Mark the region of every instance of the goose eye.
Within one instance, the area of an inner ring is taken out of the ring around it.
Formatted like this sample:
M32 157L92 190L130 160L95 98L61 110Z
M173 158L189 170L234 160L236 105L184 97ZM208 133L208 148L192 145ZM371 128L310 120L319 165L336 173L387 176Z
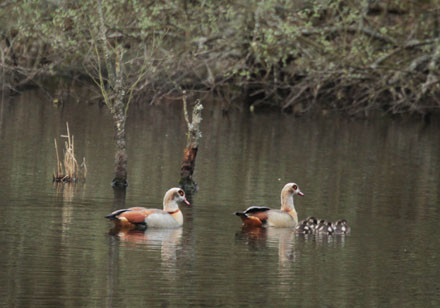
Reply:
M292 188L295 190L297 190L298 186L297 188L297 185L293 185Z
M178 193L180 196L184 196L184 191L183 190L179 190Z

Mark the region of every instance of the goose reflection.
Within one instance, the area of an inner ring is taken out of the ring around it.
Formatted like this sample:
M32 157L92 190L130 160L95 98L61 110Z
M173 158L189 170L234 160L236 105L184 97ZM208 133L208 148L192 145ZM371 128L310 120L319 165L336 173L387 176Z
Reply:
M115 291L118 289L119 265L119 253L120 243L124 243L128 245L146 247L156 249L160 249L161 262L162 272L165 278L174 283L175 279L177 252L180 246L182 234L182 228L172 229L153 229L153 228L145 230L113 228L108 231L110 241L109 250L109 258L108 283L107 287L108 293L106 307L113 307L113 303Z
M161 254L162 265L169 267L174 267L177 256L177 251L179 248L181 242L182 232L182 228L170 229L155 229L139 230L133 229L131 230L118 228L114 228L109 231L109 235L113 236L122 242L134 245L146 245L155 248L160 248Z
M295 233L293 228L271 228L249 227L243 227L241 231L236 234L236 238L246 243L251 249L270 248L275 248L278 250L279 264L283 265L295 259L295 250L292 248L295 244Z

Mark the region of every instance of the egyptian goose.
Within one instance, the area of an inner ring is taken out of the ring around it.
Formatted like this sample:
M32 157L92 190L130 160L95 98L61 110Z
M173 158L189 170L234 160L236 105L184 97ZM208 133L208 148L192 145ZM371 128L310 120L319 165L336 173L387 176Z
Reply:
M178 204L182 202L189 206L191 204L186 200L184 191L179 188L170 188L165 194L163 201L163 210L151 208L135 207L127 209L123 209L117 210L104 217L114 222L117 228L132 229L141 228L139 229L152 228L174 228L182 226L183 222L183 215L179 208Z
M243 212L238 212L234 213L241 218L245 227L263 227L267 226L283 228L284 227L294 227L298 225L297 213L294 206L293 195L305 196L300 190L297 184L293 183L287 183L281 191L281 209L279 210L263 207L254 206L250 207Z
M344 219L336 221L334 225L333 226L335 234L347 234L350 232L350 228L348 225L347 221Z
M328 226L328 222L327 221L323 219L319 219L315 228L315 231L320 231L318 230L323 229L327 224Z
M331 222L324 222L322 225L321 224L317 230L318 233L322 234L326 234L330 235L334 233L334 231L335 231Z
M303 220L305 221L302 221L296 226L295 231L296 233L305 234L309 234L314 232L314 230L312 226L311 226L307 220Z
M313 216L309 216L304 222L306 223L313 233L317 228L318 224L318 220L314 217Z

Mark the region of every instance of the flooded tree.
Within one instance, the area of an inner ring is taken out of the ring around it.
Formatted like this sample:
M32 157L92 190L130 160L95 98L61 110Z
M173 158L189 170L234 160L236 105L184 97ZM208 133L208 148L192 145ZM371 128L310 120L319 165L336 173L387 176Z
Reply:
M40 81L57 76L61 81L69 77L77 81L92 81L97 87L100 95L92 95L105 103L111 113L114 126L115 150L113 187L127 187L127 172L128 158L127 153L126 124L129 105L134 100L141 100L141 94L153 87L150 81L156 79L156 75L161 72L156 68L165 60L159 57L158 52L164 34L152 31L150 12L142 9L142 5L138 3L122 3L118 1L87 1L77 2L63 1L57 2L31 0L9 8L9 13L14 14L18 20L16 26L20 31L3 31L1 36L7 43L0 56L4 64L3 69L2 88L9 88L15 91L25 84L45 88L49 84ZM134 16L125 13L126 11L137 12ZM5 11L1 11L0 16L4 15ZM14 79L21 80L14 84ZM48 89L45 93L52 93Z
M185 121L187 125L187 139L186 146L184 150L184 155L183 162L181 166L181 178L179 184L185 192L189 195L197 191L197 185L193 178L193 174L195 169L196 158L198 150L199 140L202 136L200 129L200 124L202 120L201 113L203 109L203 105L201 104L200 100L196 100L195 104L193 108L191 120L189 118L187 107L186 94L184 91L183 101Z
M146 75L155 67L151 63L152 59L148 49L155 49L147 44L148 40L146 40L142 48L135 51L131 51L127 43L119 40L117 35L109 36L108 19L115 18L114 7L99 0L96 8L98 12L99 24L94 28L95 32L91 29L92 44L94 51L92 61L95 61L95 70L88 72L98 86L101 92L103 100L112 114L114 125L116 147L114 165L114 178L111 184L115 187L125 187L128 185L127 180L127 167L128 161L126 139L126 125L128 109L134 93L141 81L147 83Z
M126 124L127 112L130 101L126 96L126 90L124 77L122 73L123 58L125 51L123 47L119 43L114 46L110 45L107 36L107 27L105 22L102 1L98 0L97 5L99 24L98 31L95 35L93 41L94 53L96 61L96 76L90 72L90 74L100 89L105 103L111 112L113 117L115 134L116 148L114 167L114 178L111 185L118 187L123 187L127 186L127 163L128 159L126 149Z

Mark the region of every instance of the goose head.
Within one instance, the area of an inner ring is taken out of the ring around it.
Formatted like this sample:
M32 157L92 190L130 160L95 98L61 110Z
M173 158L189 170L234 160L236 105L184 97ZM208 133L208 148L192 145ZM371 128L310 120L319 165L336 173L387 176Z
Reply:
M178 205L182 203L187 204L185 205L190 206L190 202L186 199L185 194L185 192L180 188L170 188L165 194L163 201L163 207L165 211L176 210L178 209Z
M295 183L287 183L283 188L281 194L282 197L293 196L295 195L304 196L304 195L299 188L299 186Z
M301 191L296 183L287 183L283 188L281 192L281 210L283 210L289 213L294 219L297 225L298 220L297 219L297 215L294 204L293 196L295 195L304 196L304 195Z

